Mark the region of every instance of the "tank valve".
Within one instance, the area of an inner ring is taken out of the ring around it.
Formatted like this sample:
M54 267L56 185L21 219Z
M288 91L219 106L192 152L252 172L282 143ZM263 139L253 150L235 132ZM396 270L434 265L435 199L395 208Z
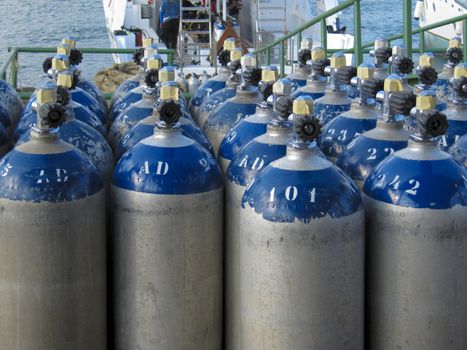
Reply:
M243 70L242 77L245 84L251 86L257 86L261 80L262 70L261 68L255 67L250 67L248 66Z
M284 95L278 97L275 103L275 109L277 116L277 117L282 119L287 120L289 117L293 112L293 99L289 96Z
M418 69L418 74L420 83L426 85L432 85L437 81L438 77L436 70L433 67L429 66L425 66Z
M144 80L147 86L151 88L155 88L159 80L159 70L157 69L148 69L145 73L145 78Z
M67 106L69 104L71 97L70 93L67 87L59 85L58 87L57 85L57 102L63 106Z
M465 76L463 76L458 79L453 79L453 81L452 86L454 91L457 95L459 97L465 99L463 98L467 98L467 77Z
M357 76L357 68L352 66L343 66L345 67L341 67L336 70L336 74L335 76L338 81L344 84L348 85L350 84L353 77Z
M321 132L322 126L318 118L312 115L301 115L303 116L298 116L294 122L294 131L297 136L297 138L304 142L310 142L316 139L320 136Z
M65 119L65 111L62 105L58 103L54 102L48 102L39 106L38 115L37 129L42 130L46 130L59 127Z
M410 58L406 56L396 56L393 61L393 71L398 74L410 74L412 71L414 67L414 63L411 58Z
M182 114L180 104L179 102L171 99L165 100L160 102L157 107L157 111L159 115L160 120L171 126L175 125L179 120Z
M395 114L405 115L409 115L411 110L416 104L416 96L411 92L404 91L400 92L392 92L389 97L389 102L390 110Z
M42 65L43 71L43 72L47 74L52 67L52 63L53 57L47 57L44 61Z
M298 61L301 67L302 66L306 66L307 61L311 60L311 55L312 57L311 50L308 48L303 48L299 50L298 57Z
M419 121L425 131L429 136L436 137L444 135L446 133L448 126L448 121L446 115L438 111L434 111L426 112L419 115Z
M230 50L222 50L218 55L218 60L219 64L223 67L226 67L230 61Z
M143 60L144 56L144 48L139 48L141 49L137 49L133 55L133 61L138 65L142 65Z
M82 53L79 49L75 48L72 48L70 51L69 58L70 64L75 66L80 64L80 62L81 64L83 59L83 55Z
M389 47L380 47L374 51L374 56L378 64L379 63L388 63L390 58L392 55L392 49Z

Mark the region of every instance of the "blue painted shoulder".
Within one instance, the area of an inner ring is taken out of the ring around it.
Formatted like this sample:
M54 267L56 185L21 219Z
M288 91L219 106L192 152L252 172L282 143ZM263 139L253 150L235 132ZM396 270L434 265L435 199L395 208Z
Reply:
M195 143L183 147L169 148L151 146L141 142L125 153L116 166L112 181L115 186L132 191L152 194L183 195L208 192L222 187L223 181L220 170L213 156L199 144Z
M334 166L315 171L295 171L279 169L269 165L255 177L253 181L246 190L242 200L242 207L250 206L266 220L276 222L292 222L296 220L307 223L314 219L326 217L337 218L353 214L361 208L361 198L358 190L355 185L341 170Z
M311 92L303 91L299 89L299 90L296 91L291 95L293 99L295 99L301 96L308 96L310 97L314 100L316 100L324 96L324 91L322 92Z
M416 160L400 158L396 154L382 161L370 175L365 182L363 190L365 194L379 201L412 208L447 209L458 205L467 206L467 170L451 158L436 160Z
M190 102L192 106L197 107L201 106L201 105L207 97L209 92L211 94L225 88L226 84L226 81L211 79L209 80L208 80L200 86L193 97Z
M350 103L348 104L333 105L329 104L320 103L318 98L315 103L314 110L315 114L321 121L324 126L334 118L340 114L349 110L350 110Z
M256 103L252 104L238 103L232 102L231 100L227 100L226 102L221 105L213 112L205 123L204 128L214 127L220 125L228 124L233 126L240 120L245 117L249 115L253 115L256 111Z
M81 151L74 149L62 153L52 154L35 154L25 153L13 148L0 162L0 197L11 200L34 202L65 202L78 200L97 193L103 189L101 176L96 168Z

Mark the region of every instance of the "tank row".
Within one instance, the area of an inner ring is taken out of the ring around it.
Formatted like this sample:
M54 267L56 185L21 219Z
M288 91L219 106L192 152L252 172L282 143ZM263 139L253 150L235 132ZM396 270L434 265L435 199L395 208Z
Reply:
M433 53L421 54L416 69L418 84L412 87L407 80L415 65L402 46L389 47L386 39L376 39L372 62L349 67L342 52L329 57L307 37L303 40L294 73L281 79L276 66L259 67L256 57L237 47L235 39L227 39L219 54L220 74L201 82L177 77L176 69L164 62L151 38L144 41L145 49L139 53L140 73L117 88L109 105L95 84L82 78L78 66L83 58L73 37L66 37L43 66L47 76L24 106L13 87L0 80L0 310L0 348L38 350L87 349L221 349L412 350L467 349L467 333L467 64L462 62L461 39L452 39L446 52L447 62L440 74L433 68Z

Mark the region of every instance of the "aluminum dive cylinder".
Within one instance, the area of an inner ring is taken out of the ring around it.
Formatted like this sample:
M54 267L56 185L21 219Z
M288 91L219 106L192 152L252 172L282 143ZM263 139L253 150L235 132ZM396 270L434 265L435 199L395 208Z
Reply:
M462 62L463 58L463 52L461 48L462 44L462 39L459 37L454 37L449 40L448 47L446 51L446 55L447 63L443 67L442 72L438 76L437 85L442 88L442 92L446 95L450 94L449 93L449 80L454 76L454 70L455 66Z
M217 157L220 145L225 136L241 119L254 114L256 110L256 106L260 101L260 95L258 91L257 85L261 79L261 69L256 67L256 58L251 55L246 55L242 57L242 65L243 69L242 76L243 81L241 85L237 87L236 95L226 101L215 110L209 117L205 123L203 130L212 144L214 151Z
M60 127L59 135L62 140L71 144L88 156L91 161L99 171L102 176L104 183L109 184L112 176L114 165L114 157L110 146L104 136L87 124L76 119L70 101L69 91L61 86L59 86L56 94L58 99L52 101L53 103L58 102L64 107L65 118ZM17 142L16 147L31 140L31 135L35 131L31 128L23 133ZM50 93L49 90L42 90L42 93ZM59 78L58 81L63 80Z
M312 73L308 76L307 80L306 85L300 88L293 93L292 96L294 99L301 96L310 96L315 100L319 98L324 96L326 88L327 80L325 76L325 67L329 66L330 62L326 57L326 53L324 49L320 47L316 47L311 51L312 67Z
M161 81L173 81L175 78L175 71L172 66L171 68L165 67L159 70L150 68L152 69L146 71L146 76L150 81L138 88L137 89L142 91L142 97L137 99L136 102L132 103L119 114L112 123L109 132L108 140L113 150L116 150L119 143L132 127L145 118L151 115L159 93L159 87L155 84ZM133 93L136 90L132 90L127 96Z
M303 87L307 84L308 77L312 72L312 67L308 62L312 59L311 55L311 51L313 47L313 40L311 36L304 38L301 42L301 46L298 52L298 64L294 66L294 72L286 77L291 81L294 91Z
M413 86L409 85L408 80L408 75L411 74L414 68L414 63L412 59L406 55L406 50L405 46L401 45L397 45L392 47L393 55L390 60L391 64L391 74L401 76L403 85L405 91L413 91L415 90Z
M426 52L419 56L419 64L417 68L417 72L419 80L419 82L414 89L414 93L417 95L423 91L429 90L437 92L437 88L435 84L437 80L438 75L436 71L433 67L434 54L430 52ZM441 112L447 108L447 103L442 100L437 98L436 105L436 109Z
M219 74L207 80L199 86L195 94L192 98L190 102L189 109L194 119L197 120L198 118L198 112L199 108L206 98L208 98L210 94L214 93L224 88L230 74L227 68L227 64L229 63L230 59L230 51L236 49L236 40L233 38L229 38L224 41L224 49L219 53L218 58L219 63L221 66Z
M337 165L347 173L355 182L361 190L364 181L369 174L382 160L396 151L406 147L408 142L409 134L404 128L404 115L408 115L411 109L414 105L414 96L412 92L405 91L402 79L399 75L391 75L384 81L384 92L377 93L377 100L383 103L375 128L365 132L349 143L345 151L340 154L337 161Z
M376 125L377 116L375 96L377 92L383 88L383 81L374 79L374 65L363 63L357 69L357 76L352 79L351 84L356 87L360 96L352 101L350 110L337 116L328 123L320 136L318 144L328 159L335 163L342 152L344 152L347 146L351 141L364 132L373 129Z
M21 100L18 94L14 88L10 84L5 81L0 79L0 102L4 104L4 105L8 110L14 122L17 122L23 109L23 105Z
M162 60L158 54L149 58L146 63L147 67L141 82L139 86L129 91L122 97L115 102L110 111L109 116L109 120L112 124L116 118L127 109L130 105L139 101L142 99L143 93L146 88L155 88L159 78L159 72L162 68ZM175 75L175 72L172 73Z
M288 145L286 156L271 163L255 176L247 188L242 199L242 208L237 251L239 255L240 334L226 349L363 349L364 216L359 191L353 182L338 168L318 155L319 150L313 140L318 136L320 126L318 118L311 116L313 105L306 97L300 97L294 101L294 118L295 140Z
M447 132L440 137L440 146L446 151L461 137L467 133L467 63L460 63L455 67L453 76L451 79L451 95L448 104L448 108L442 112L447 116L449 124Z
M0 323L0 349L56 350L69 349L106 349L106 262L105 195L101 176L87 156L70 144L60 140L57 128L65 116L62 105L51 103L51 95L38 93L39 112L38 120L30 141L14 148L0 162L0 204L2 211L0 230L0 277L3 282L0 287L0 305L2 312Z
M225 175L229 164L234 156L243 146L256 137L266 132L268 122L275 117L275 113L273 109L273 103L279 96L283 95L290 96L293 88L293 85L288 78L277 81L279 74L276 66L270 66L262 69L262 79L258 85L258 89L261 96L261 102L258 103L255 114L247 117L239 121L226 135L220 144L218 156L218 162L224 175ZM274 101L268 101L272 96Z
M411 134L408 147L393 154L380 163L365 181L363 192L367 223L367 331L369 348L384 350L403 348L416 350L463 349L467 348L467 336L465 318L467 311L467 170L447 153L439 149L436 139L447 129L447 118L435 109L435 94L427 90L418 96L417 105L407 123Z
M225 226L226 230L225 257L225 343L227 349L236 348L232 345L240 339L241 311L241 297L240 278L239 225L242 210L241 201L246 188L256 174L272 162L285 156L288 142L292 139L292 124L288 119L292 112L292 105L293 101L290 97L282 96L276 102L276 118L268 122L267 130L265 134L259 136L247 144L237 152L231 162L226 175L225 206Z
M458 141L452 145L449 149L449 153L458 161L466 167L467 167L467 134L465 134L461 137L460 137Z
M114 261L112 274L114 299L113 303L114 321L115 350L140 349L221 349L222 336L223 242L223 179L215 158L203 147L196 142L182 135L177 121L181 114L178 103L162 103L158 112L159 118L153 135L141 141L120 159L113 176L113 217L112 252Z
M167 96L170 96L170 102L176 97L176 101L180 108L182 108L178 93L173 90L178 88L175 82L167 82L162 84L160 99L157 101L155 106L151 115L142 120L132 127L120 142L115 153L117 160L126 152L140 141L151 136L154 132L154 125L159 118L157 105L166 102ZM185 117L182 110L182 116L178 121L180 129L183 135L197 142L207 149L210 153L214 154L211 144L204 133L190 120Z
M375 69L374 78L378 80L383 80L387 78L390 73L388 64L389 60L392 55L392 50L387 39L380 37L375 40L374 45L374 50L370 51L370 56L374 57L374 61Z
M348 76L348 84L351 78L356 75L356 69L353 67L346 67L346 59L344 53L334 53L330 60L330 66L326 67L325 73L329 75L329 84L326 88L325 95L315 101L315 114L320 120L324 127L330 120L331 120L338 115L346 111L350 110L351 99L347 95L347 90L345 82L341 81L340 77Z
M203 128L206 121L214 110L228 99L234 97L238 86L241 82L241 75L239 76L237 72L241 67L241 56L243 51L240 49L235 49L230 52L230 61L227 66L228 70L230 71L230 75L226 83L225 87L212 94L210 92L199 108L196 114L193 118L200 128Z

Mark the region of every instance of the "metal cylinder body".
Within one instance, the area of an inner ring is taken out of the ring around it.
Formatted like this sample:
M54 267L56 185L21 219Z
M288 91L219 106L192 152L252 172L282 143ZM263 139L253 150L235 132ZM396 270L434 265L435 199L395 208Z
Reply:
M138 86L130 90L120 98L113 104L111 109L109 112L109 123L113 123L118 116L133 104L141 100L143 95L144 87L143 85L138 85Z
M467 105L454 103L448 103L448 108L442 112L447 116L449 125L446 134L441 137L440 141L440 145L442 149L446 151L456 142L464 135L467 134Z
M453 157L466 167L467 167L467 134L464 134L464 136L460 137L459 140L450 147L449 152Z
M268 122L275 117L275 113L272 108L272 106L263 107L258 105L256 109L256 113L241 120L226 134L220 145L218 155L218 161L223 174L226 174L230 162L243 146L258 136L264 134L266 131Z
M323 77L320 80L308 79L306 85L302 87L297 90L292 94L292 98L297 98L301 96L309 96L313 98L315 100L324 96L326 88L327 81L325 77Z
M314 110L316 115L324 126L330 121L338 115L346 111L350 111L351 99L347 95L347 91L335 91L327 89L324 96L316 100Z
M32 350L93 349L106 350L106 259L105 204L104 190L99 173L84 154L71 145L59 140L57 136L40 140L34 139L17 147L0 161L0 205L2 209L0 232L1 245L0 250L0 306L3 314L0 320L0 349Z
M0 124L4 127L5 131L9 138L12 135L13 131L14 122L9 111L6 107L1 101L0 104Z
M14 88L10 84L5 81L0 79L0 102L4 104L9 111L11 116L15 122L18 120L23 108L22 102L18 94Z
M111 107L121 98L128 92L133 89L139 86L141 80L144 80L144 76L143 74L139 74L130 79L125 80L122 84L119 85L112 95L112 97L110 103L110 107Z
M238 86L236 95L226 101L215 110L204 124L203 130L212 144L215 154L217 155L221 143L225 136L241 119L254 114L256 110L256 105L261 101L256 87L249 87L245 90Z
M9 150L11 146L7 133L4 127L0 123L0 158L4 156Z
M255 177L246 190L242 200L242 208L238 242L237 253L238 259L240 318L239 323L240 333L226 349L363 349L363 283L364 215L358 190L348 177L330 162L318 156L317 149L295 149L288 147L286 156L271 163Z
M207 98L205 100L201 105L197 114L197 118L195 121L201 129L203 128L206 121L209 117L215 110L218 107L226 101L236 95L236 88L239 84L230 84L227 81L226 87L212 94Z
M372 170L385 158L395 152L406 147L409 138L409 134L404 128L404 122L400 121L388 123L383 120L378 120L375 128L366 132L359 136L350 143L347 148L337 159L337 165L349 175L355 182L360 189L363 187L363 183Z
M383 67L375 67L374 72L374 79L383 80L387 78L390 75L388 66L386 65Z
M323 130L318 143L321 149L328 159L335 163L337 162L337 158L344 152L351 141L364 132L373 129L376 125L377 116L378 114L374 104L362 104L358 101L352 101L351 108L350 110L339 115L330 121Z
M89 109L78 103L70 100L69 104L70 104L76 119L81 121L85 123L97 131L106 138L107 136L106 129L100 120ZM24 110L13 134L13 142L15 143L18 141L22 134L36 125L37 117L37 103L33 102L29 111Z
M196 91L190 102L189 109L194 119L198 121L199 113L199 109L203 102L212 94L226 87L226 83L229 77L229 71L223 68L219 74L207 80L200 85Z
M78 81L78 82L77 86L82 89L88 93L98 101L102 108L105 113L107 114L108 110L108 106L104 96L100 90L99 90L95 84L88 80L84 79L80 77Z
M414 350L463 349L467 348L467 336L465 318L467 311L467 171L446 153L439 150L435 143L427 144L410 141L408 147L395 153L380 163L367 179L363 188L367 225L367 324L368 348L381 350L403 348Z
M292 84L293 88L294 91L299 89L302 88L307 85L307 81L309 76L312 72L311 70L311 66L308 65L304 66L299 66L301 65L294 67L294 72L288 76L287 77L288 81L289 79Z
M142 120L135 125L130 130L120 142L115 153L117 159L119 159L124 153L130 149L140 141L151 136L154 132L154 128L157 118L152 113L150 116ZM203 132L192 121L182 117L179 121L181 131L183 135L199 143L213 155L213 150L209 141Z
M211 154L192 140L185 137L177 130L164 130L158 129L154 135L141 141L121 158L115 170L112 187L114 222L112 241L113 270L112 274L114 299L113 306L113 331L115 338L114 348L118 350L137 349L217 350L221 348L222 332L223 193L222 178L219 167Z

